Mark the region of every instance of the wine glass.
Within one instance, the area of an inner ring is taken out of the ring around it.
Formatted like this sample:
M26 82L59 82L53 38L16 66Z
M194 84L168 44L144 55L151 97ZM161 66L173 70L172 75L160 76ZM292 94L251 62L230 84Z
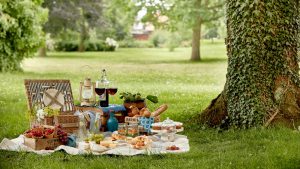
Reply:
M99 95L99 104L100 106L100 102L106 99L105 96L105 92L106 88L105 84L101 83L101 81L96 81L95 90L96 94Z
M117 93L118 89L116 83L111 81L110 81L109 85L107 89L108 94L113 96Z

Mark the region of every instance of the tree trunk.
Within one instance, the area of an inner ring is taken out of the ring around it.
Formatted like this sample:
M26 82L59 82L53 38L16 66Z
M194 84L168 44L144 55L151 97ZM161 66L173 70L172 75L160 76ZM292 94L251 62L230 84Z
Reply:
M79 52L84 52L85 50L84 40L83 39L81 35L80 38L78 49Z
M199 20L195 25L193 29L192 46L191 61L199 61L201 60L200 53L200 47L201 31L201 21Z
M43 47L39 48L38 56L42 57L46 57L48 55L46 53L47 49L46 51L46 46L41 46Z
M281 123L289 127L294 127L300 124L300 89L299 68L297 58L297 50L299 30L299 4L298 0L290 0L273 2L262 0L255 3L241 0L228 0L226 4L227 14L227 29L228 35L226 40L228 60L228 66L225 86L223 92L215 99L211 103L199 116L201 122L204 122L211 126L231 126L241 128L247 128L261 125L265 125ZM242 8L242 15L239 13Z
M85 50L85 43L89 38L89 34L88 25L83 19L83 23L81 24L80 37L79 45L78 50L80 52L84 52Z

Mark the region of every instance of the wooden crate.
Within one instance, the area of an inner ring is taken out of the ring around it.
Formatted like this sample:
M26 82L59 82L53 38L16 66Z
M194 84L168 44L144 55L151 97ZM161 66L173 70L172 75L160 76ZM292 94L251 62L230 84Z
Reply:
M30 138L24 137L24 145L25 145L32 148L32 149L37 150L53 150L59 146L63 144L59 141L59 139L58 138L54 138L48 139L44 138L40 139Z
M76 131L77 129L78 131L79 125L79 117L75 115L59 115L54 117L54 124L56 125L60 125L62 128L62 130L68 133L72 133Z
M44 125L46 125L53 126L54 124L54 116L50 116L52 117L45 117L44 120Z

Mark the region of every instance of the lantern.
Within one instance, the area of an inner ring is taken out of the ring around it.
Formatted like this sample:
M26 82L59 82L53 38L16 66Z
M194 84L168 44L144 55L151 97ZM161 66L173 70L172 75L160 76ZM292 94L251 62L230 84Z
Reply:
M85 78L84 82L80 82L80 95L79 99L81 103L81 106L91 106L95 104L96 97L95 92L95 83L91 82L91 79L89 78Z

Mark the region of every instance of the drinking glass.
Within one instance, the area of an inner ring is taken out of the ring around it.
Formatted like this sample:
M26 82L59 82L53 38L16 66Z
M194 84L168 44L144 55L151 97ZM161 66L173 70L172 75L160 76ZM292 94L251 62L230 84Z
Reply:
M104 99L105 97L104 93L105 93L106 88L105 84L101 83L100 81L96 81L95 91L98 96L99 94L99 104L100 106L100 101Z
M114 99L114 95L117 93L118 89L117 86L115 82L110 81L109 85L107 89L108 94L112 96L112 101L113 99L115 103L116 100Z

